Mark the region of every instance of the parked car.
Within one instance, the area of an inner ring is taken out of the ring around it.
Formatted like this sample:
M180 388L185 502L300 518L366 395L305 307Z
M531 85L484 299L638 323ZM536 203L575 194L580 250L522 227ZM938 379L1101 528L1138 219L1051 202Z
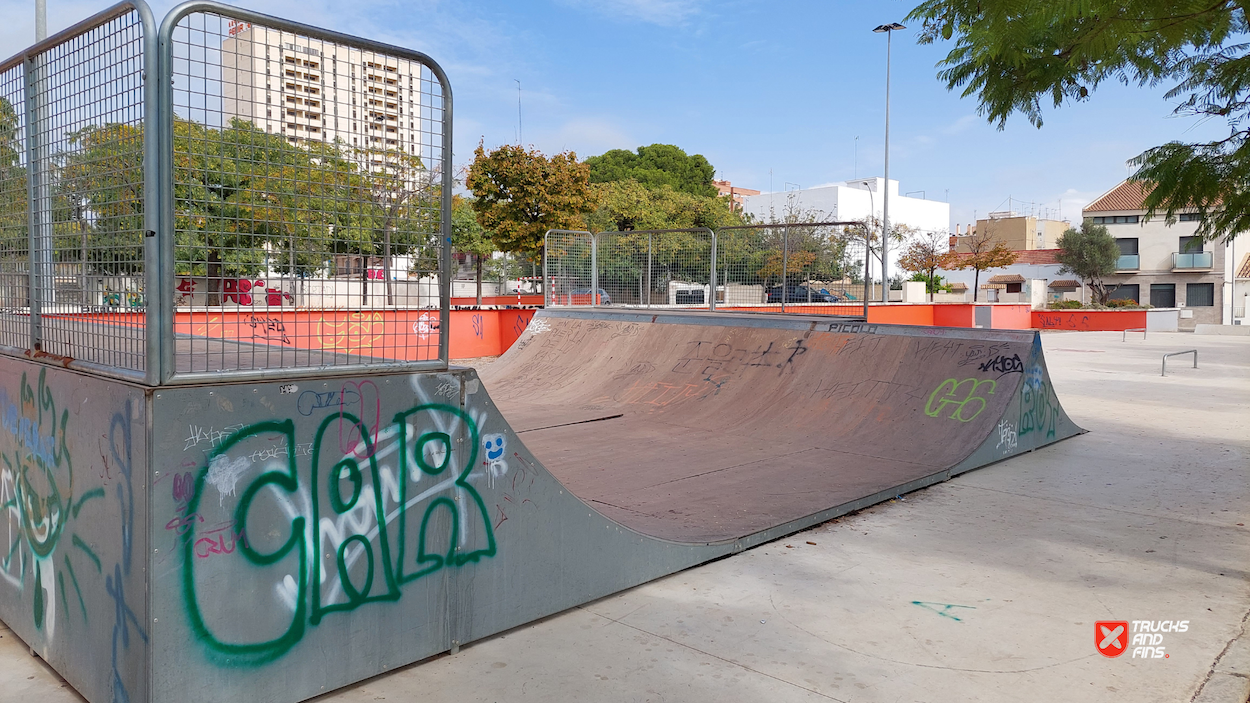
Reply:
M823 290L816 290L804 285L786 285L785 290L785 303L804 303L808 302L819 303L835 303L840 301L840 297ZM770 287L767 297L767 302L772 303L782 302L782 285Z
M590 296L591 292L591 288L581 288L570 291L568 304L575 305L587 305L591 304ZM611 305L611 299L604 289L598 288L598 299L597 303L600 305Z

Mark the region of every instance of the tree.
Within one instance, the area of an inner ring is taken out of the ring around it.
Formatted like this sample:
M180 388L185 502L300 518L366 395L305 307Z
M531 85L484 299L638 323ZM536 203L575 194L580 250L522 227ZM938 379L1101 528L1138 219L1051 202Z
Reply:
M936 270L940 268L950 268L954 258L949 250L949 236L944 232L931 231L919 233L913 237L900 257L898 263L904 270L919 274L925 282L932 303L937 281Z
M976 232L966 238L960 243L969 250L964 254L952 254L947 268L958 270L970 268L975 269L974 282L974 302L978 301L979 289L979 275L984 270L1012 265L1018 258L1017 252L1010 250L1003 242L994 239L988 228L982 232Z
M452 246L455 251L472 255L475 259L477 284L476 293L478 306L482 305L482 283L484 263L496 250L492 237L479 223L470 201L456 194L453 198L452 223Z
M1120 252L1116 242L1105 226L1093 224L1087 219L1078 230L1070 228L1061 235L1057 244L1060 252L1055 256L1061 265L1060 273L1073 273L1088 284L1098 304L1105 306L1110 293L1103 279L1116 271Z
M951 88L980 100L979 112L1002 129L1009 115L1019 112L1040 129L1043 99L1058 108L1065 100L1084 101L1101 83L1110 80L1139 85L1173 84L1166 98L1177 101L1176 114L1227 119L1231 133L1227 138L1209 142L1186 143L1175 141L1147 150L1130 161L1137 169L1132 178L1148 186L1144 203L1148 218L1162 212L1170 225L1181 210L1197 209L1201 218L1197 233L1207 239L1232 238L1250 228L1250 63L1250 44L1244 40L1249 26L1244 5L1228 2L1179 3L1162 0L1089 0L1081 3L1015 2L1011 0L926 0L912 11L908 19L921 22L920 43L955 40L937 75Z
M705 157L699 154L689 155L677 146L665 144L638 147L636 152L619 149L611 150L601 155L587 158L586 163L590 168L590 179L592 183L607 183L632 179L648 189L668 185L677 191L710 198L718 196L718 192L712 181L716 172Z
M575 152L566 152L547 157L537 150L527 150L517 145L505 145L487 153L480 142L466 179L466 185L475 197L472 206L482 227L494 233L494 241L500 250L519 253L536 253L543 248L545 233L550 229L580 229L584 227L583 215L593 210L596 203L589 182L589 167L578 162Z

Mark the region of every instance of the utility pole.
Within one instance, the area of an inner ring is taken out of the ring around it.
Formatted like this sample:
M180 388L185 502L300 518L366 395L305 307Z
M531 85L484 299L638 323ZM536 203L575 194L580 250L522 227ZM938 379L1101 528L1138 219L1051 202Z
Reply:
M882 280L882 302L888 302L889 297L888 256L889 222L889 212L888 208L889 200L889 121L890 109L889 105L890 81L890 57L893 31L906 28L898 22L879 26L872 31L887 34L887 58L885 122L885 154L884 167L885 191L883 209L883 238L881 250Z

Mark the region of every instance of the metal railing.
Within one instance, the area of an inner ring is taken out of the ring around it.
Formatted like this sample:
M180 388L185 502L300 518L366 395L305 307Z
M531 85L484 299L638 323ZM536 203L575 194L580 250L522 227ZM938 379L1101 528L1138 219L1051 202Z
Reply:
M451 91L442 68L423 54L206 1L179 5L157 26L143 0L132 0L114 6L0 63L0 351L154 385L185 382L447 367L450 290Z
M1139 270L1140 257L1136 254L1132 254L1130 255L1122 255L1117 258L1116 270L1121 271Z
M1198 352L1195 348L1191 350L1188 350L1163 354L1162 363L1161 375L1165 377L1166 375L1166 364L1167 358L1187 354L1193 354L1193 368L1198 368Z
M1143 337L1142 336L1143 341L1146 339L1148 332L1147 328L1127 328L1122 331L1122 342L1127 342L1127 333L1131 331L1132 332L1138 332L1142 333Z
M821 308L843 314L866 314L867 287L858 274L865 265L864 224L857 221L725 226L715 231L701 228L590 233L585 231L550 230L546 236L544 261L545 303L550 306L613 305L622 306L749 310L791 312Z

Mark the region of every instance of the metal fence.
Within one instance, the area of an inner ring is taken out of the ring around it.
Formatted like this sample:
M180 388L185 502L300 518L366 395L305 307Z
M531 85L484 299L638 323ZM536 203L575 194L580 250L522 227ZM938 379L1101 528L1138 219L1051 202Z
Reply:
M599 233L594 236L598 287L604 291L602 303L647 306L658 305L688 307L706 307L712 302L711 279L714 235L710 229L692 229L650 230Z
M153 169L156 141L143 127L155 85L144 78L154 73L155 24L143 3L120 3L0 64L0 343L11 353L59 357L59 362L138 380L156 380L149 364L153 314L147 277L156 252L148 233L155 229Z
M142 0L116 5L0 64L0 350L152 384L358 371L362 368L445 368L450 287L451 95L443 70L425 55L210 2L186 3L173 11L158 29Z
M865 268L864 224L857 222L822 222L818 223L752 225L709 229L651 230L601 233L552 231L548 234L545 264L549 293L545 303L554 306L600 305L751 310L793 312L814 308L854 315L853 306L865 306ZM600 292L592 302L589 292L592 288Z
M290 372L281 369L307 368L338 373L366 366L434 366L446 364L450 251L444 244L449 233L451 104L449 86L440 68L425 55L211 3L199 3L176 10L162 25L162 65L168 87L167 153L171 153L172 209L168 294L176 303L172 364L185 379L225 369L252 376Z

